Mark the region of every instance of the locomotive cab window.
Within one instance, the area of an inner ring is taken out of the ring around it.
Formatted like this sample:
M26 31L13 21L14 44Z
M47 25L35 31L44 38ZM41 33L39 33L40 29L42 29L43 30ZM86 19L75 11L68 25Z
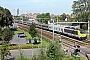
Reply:
M82 28L80 31L81 34L84 34L85 32Z

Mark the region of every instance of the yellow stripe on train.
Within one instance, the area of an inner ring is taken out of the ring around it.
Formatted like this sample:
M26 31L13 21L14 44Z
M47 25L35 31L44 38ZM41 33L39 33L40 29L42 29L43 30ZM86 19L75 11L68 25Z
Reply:
M80 33L80 30L78 30L78 35L81 37L86 37L86 34L85 33L83 34Z

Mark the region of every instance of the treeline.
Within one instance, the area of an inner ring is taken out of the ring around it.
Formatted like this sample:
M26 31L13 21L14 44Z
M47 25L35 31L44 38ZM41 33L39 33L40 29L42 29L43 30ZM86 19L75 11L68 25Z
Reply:
M8 26L12 24L13 20L12 16L10 12L7 8L4 8L0 6L0 25L1 27Z
M50 21L50 13L43 13L38 15L36 16L38 17L36 17L39 22L42 22L47 24L48 22L49 19Z
M75 19L76 17L77 21L82 22L86 22L90 21L90 0L76 0L78 1L73 1L72 9L74 10L72 10L74 15L75 15ZM82 29L87 29L88 27L88 25L83 23L80 25Z
M81 22L81 21L86 22L89 20L90 20L89 15L90 17L90 0L76 0L78 1L73 1L72 10L73 8L73 13L76 17L77 20Z
M9 10L0 6L0 35L1 37L2 36L4 40L8 42L12 39L13 33L8 27L3 28L4 26L8 26L12 24L13 20L11 13ZM3 39L0 37L0 41L1 40Z

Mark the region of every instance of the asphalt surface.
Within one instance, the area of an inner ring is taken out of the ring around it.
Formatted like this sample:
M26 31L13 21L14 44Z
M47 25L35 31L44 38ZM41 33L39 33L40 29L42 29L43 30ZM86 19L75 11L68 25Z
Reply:
M41 48L36 49L38 48L34 49L25 49L21 50L25 58L26 57L30 58L34 55L37 55L39 53L40 49ZM20 53L20 50L13 50L9 51L11 52L13 57L18 57Z
M4 57L8 59L13 58L19 58L20 56L20 50L25 58L30 58L34 56L34 55L38 55L40 51L40 48L36 48L34 49L26 49L18 50L20 49L16 50L10 50L11 54L11 56Z
M10 44L26 44L27 43L25 37L20 38L20 36L19 38L17 34L12 36L14 37L13 38L10 42Z

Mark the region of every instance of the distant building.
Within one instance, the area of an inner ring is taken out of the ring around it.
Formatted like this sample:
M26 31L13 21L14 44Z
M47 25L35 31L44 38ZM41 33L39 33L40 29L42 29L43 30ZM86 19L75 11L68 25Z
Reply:
M14 16L19 16L19 7L18 9L14 9Z
M30 19L35 19L36 18L38 14L41 14L39 13L33 13L35 14L29 13L25 13L27 14L22 14L20 15L26 17Z
M17 16L19 16L19 7L17 10Z

